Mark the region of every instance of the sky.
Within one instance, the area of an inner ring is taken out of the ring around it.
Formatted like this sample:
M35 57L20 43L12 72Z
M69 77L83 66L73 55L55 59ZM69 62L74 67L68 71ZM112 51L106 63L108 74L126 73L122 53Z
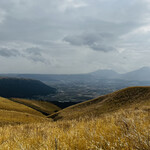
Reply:
M111 69L121 73L123 73L138 69L144 66L150 66L150 0L6 0L0 0L0 73L29 73L52 74L69 74L86 73L101 69Z

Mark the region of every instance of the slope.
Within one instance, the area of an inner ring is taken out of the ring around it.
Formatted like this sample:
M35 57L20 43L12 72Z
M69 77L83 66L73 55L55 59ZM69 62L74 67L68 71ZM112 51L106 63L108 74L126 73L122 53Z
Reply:
M40 112L33 109L27 106L14 102L12 102L12 101L2 97L0 97L0 110L14 111L27 113L40 116L43 116L41 112L40 114Z
M118 92L112 93L112 97L116 99L116 107L120 98L124 101L125 99L129 103L131 107L125 107L121 106L121 108L126 108L113 112L107 113L99 117L92 118L94 117L92 115L86 118L82 115L80 120L65 120L54 122L45 122L29 124L23 124L15 126L8 126L0 127L0 149L5 150L11 149L12 150L25 149L48 150L65 150L63 149L70 150L107 150L144 150L150 150L150 115L150 110L149 89L133 88L129 88ZM93 99L88 105L87 103L87 108L96 103ZM78 105L74 106L75 110L80 106ZM144 99L139 97L144 96ZM97 106L99 103L97 100ZM83 105L81 109L84 109ZM127 96L129 98L124 98ZM113 105L111 102L109 104Z
M49 115L55 112L60 110L60 108L53 104L49 102L45 101L36 100L32 100L17 98L11 98L10 100L14 101L15 102L23 104L27 106L40 112L45 115Z
M40 116L27 113L23 112L22 112L3 110L0 109L0 127L6 125L12 125L21 124L34 123L38 123L51 121L52 120L48 119L45 117Z
M129 87L115 92L107 95L101 96L95 99L91 100L78 104L72 106L62 110L49 116L51 118L55 120L60 120L67 119L65 120L76 119L80 119L91 116L94 118L95 117L97 117L103 114L118 110L119 109L120 109L132 106L133 104L138 107L138 104L148 101L150 101L150 87Z
M0 126L6 124L15 124L26 123L41 122L45 120L47 120L45 116L41 113L40 112L33 109L27 106L17 103L11 101L5 98L1 97L0 98Z

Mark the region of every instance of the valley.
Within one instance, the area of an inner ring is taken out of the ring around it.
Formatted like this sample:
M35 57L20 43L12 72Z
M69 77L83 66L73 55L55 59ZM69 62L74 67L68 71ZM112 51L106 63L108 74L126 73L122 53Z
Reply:
M149 86L150 84L150 68L146 67L144 67L137 70L123 74L120 74L112 70L100 70L86 74L75 74L77 75L71 74L62 74L64 75L59 74L55 75L56 74L0 74L0 76L2 76L10 78L25 78L33 80L39 80L44 83L50 87L55 89L48 93L41 96L38 92L36 96L32 97L37 100L39 99L47 101L51 101L68 102L80 102L92 99L98 97L98 96L108 94L117 90L128 87L137 86ZM137 75L138 73L138 77L136 77Z
M32 150L64 150L62 149L71 150L97 150L110 150L114 149L121 150L137 149L149 150L150 116L150 81L114 79L74 80L67 80L67 76L63 76L64 79L58 80L40 81L33 79L29 79L10 76L12 77L1 77L0 81L1 85L1 91L2 95L0 98L0 135L1 133L0 142L0 149L5 150L21 150L19 149ZM3 90L3 85L5 86Z
M111 93L107 95L101 96L95 99L80 103L61 110L56 110L59 112L54 112L47 117L40 112L42 108L42 110L51 110L55 105L49 105L42 102L36 102L35 100L17 99L12 99L13 101L8 100L4 98L0 98L1 103L0 104L1 108L0 109L0 135L0 149L5 150L18 150L23 149L28 150L28 149L32 150L36 149L41 150L64 150L62 149L71 150L77 149L80 150L97 150L95 149L110 150L114 149L121 150L138 149L149 150L150 146L149 144L150 122L150 87L130 87ZM39 111L36 109L38 104ZM59 108L55 106L55 108Z

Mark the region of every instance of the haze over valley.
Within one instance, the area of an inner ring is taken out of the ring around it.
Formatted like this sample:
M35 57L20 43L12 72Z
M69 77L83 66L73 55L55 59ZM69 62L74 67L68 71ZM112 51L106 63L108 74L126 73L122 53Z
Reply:
M43 96L39 94L38 98L48 101L72 102L79 102L84 101L98 97L98 96L107 94L123 88L134 86L150 86L150 68L148 67L143 67L141 68L124 74L120 74L112 70L99 70L91 73L83 74L69 74L71 75L65 74L61 74L63 75L57 74L0 74L0 76L11 77L23 78L27 78L37 80L39 80L44 83L56 89L58 91L54 94L47 94L47 96Z

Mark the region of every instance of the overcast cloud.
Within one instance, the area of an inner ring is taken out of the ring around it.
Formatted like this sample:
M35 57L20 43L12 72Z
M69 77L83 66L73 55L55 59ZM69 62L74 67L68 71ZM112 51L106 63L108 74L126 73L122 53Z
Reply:
M150 66L150 0L6 0L0 0L0 65L1 63L0 72L3 73L84 73L91 72L98 69L112 69L121 72L127 72L145 66Z

